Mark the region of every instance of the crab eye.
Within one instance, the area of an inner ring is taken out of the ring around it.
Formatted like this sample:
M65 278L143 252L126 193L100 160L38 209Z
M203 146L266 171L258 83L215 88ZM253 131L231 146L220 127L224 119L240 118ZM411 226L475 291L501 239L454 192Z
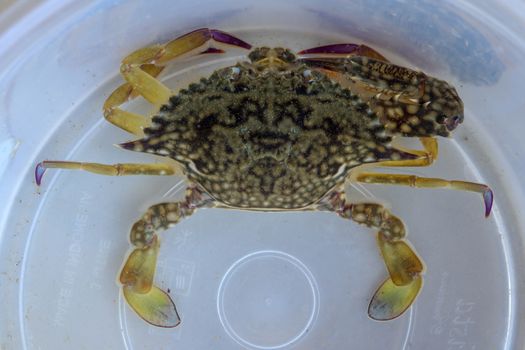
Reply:
M446 119L445 123L448 130L451 131L455 129L459 124L462 120L462 119L460 116L456 115L452 117Z
M240 74L240 68L238 67L232 67L229 75L229 79L233 81L238 79Z
M284 54L283 55L283 60L286 62L291 62L295 61L296 58L294 54L288 50L285 50Z

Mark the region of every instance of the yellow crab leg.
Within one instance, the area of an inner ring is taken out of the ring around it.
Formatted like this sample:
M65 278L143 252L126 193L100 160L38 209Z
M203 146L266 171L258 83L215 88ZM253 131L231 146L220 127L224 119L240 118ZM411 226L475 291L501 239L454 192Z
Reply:
M377 84L378 76L372 74L374 70L365 69L357 74L350 74L344 67L343 62L348 61L351 56L360 62L366 62L370 59L383 70L394 67L398 76L413 77L413 73L410 69L402 67L394 66L390 61L377 51L365 45L345 44L337 44L335 45L329 45L299 52L299 59L312 66L312 68L322 72L359 95L363 99L368 100L372 98L401 99L404 103L411 104L417 103L413 99L422 96L422 91L420 85L417 88L401 83L397 89L393 86L386 87L382 84Z
M420 167L429 166L437 160L438 154L438 143L435 137L420 137L419 140L423 146L424 150L418 150L406 149L399 147L395 148L404 152L415 155L418 158L406 160L399 160L383 161L377 164L379 166L411 167Z
M250 45L227 33L213 29L203 28L184 35L164 44L155 45L137 50L123 59L120 71L127 82L116 89L105 102L103 108L105 118L111 123L137 136L141 136L143 128L149 125L149 119L145 117L122 110L119 106L140 94L150 102L154 104L159 105L167 102L171 94L171 90L155 79L162 71L168 62L175 59L205 52L222 53L222 50L213 48L212 44L223 44L250 49Z
M378 320L389 320L400 316L414 301L422 286L422 274L424 270L424 265L406 239L406 230L401 220L380 204L370 203L361 203L355 204L347 203L343 192L334 192L329 199L329 208L342 217L372 228L378 229L377 240L380 251L389 274L387 281L382 284L373 297L369 307L369 317Z
M126 111L117 107L123 104L134 98L138 95L132 84L126 82L114 90L104 103L103 108L104 116L108 122L132 134L139 136L143 135L143 128L149 126L150 122L150 119L144 116ZM141 68L151 76L155 77L160 74L164 67L161 67L149 64L150 65L144 64Z
M400 185L408 186L416 188L443 188L480 193L483 197L485 208L485 216L489 216L493 202L493 191L486 185L477 183L454 180L448 180L437 178L420 177L413 175L396 174L374 173L359 173L355 176L355 180L365 183L377 184Z
M43 161L37 165L35 172L35 176L37 184L40 185L41 181L46 169L53 168L59 169L80 170L86 171L102 175L116 176L131 175L173 175L182 174L182 170L174 163L172 164L162 163L140 164L132 163L106 164L82 162L58 161Z
M161 203L150 207L142 217L132 227L130 234L130 241L134 248L125 261L118 280L122 286L123 294L128 304L139 316L152 325L163 327L175 327L181 322L174 303L169 295L154 285L154 279L158 254L160 245L157 233L167 229L177 223L183 218L193 214L196 208L204 206L211 202L195 187L190 187L184 201L172 203Z
M361 97L368 98L374 97L388 99L392 98L404 100L403 102L411 104L418 103L412 99L421 97L424 92L423 88L425 83L426 75L420 72L404 67L393 64L383 56L373 49L369 49L348 55L325 53L320 53L312 55L301 56L299 60L312 67L323 72L331 71L335 73L330 75L344 86L356 88L356 92L359 92ZM380 81L384 78L389 78L386 80L396 80L396 84L390 84L386 85Z
M160 105L167 102L171 94L171 90L168 88L154 77L141 68L142 63L123 63L120 71L123 76L133 87L140 94L149 102L156 105Z

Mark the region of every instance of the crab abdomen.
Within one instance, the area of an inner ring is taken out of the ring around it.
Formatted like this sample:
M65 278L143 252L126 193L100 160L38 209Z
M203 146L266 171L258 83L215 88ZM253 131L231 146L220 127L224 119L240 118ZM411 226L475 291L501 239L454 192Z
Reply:
M335 186L343 181L350 169L361 164L408 157L390 147L390 138L376 116L360 98L318 72L313 72L301 65L285 71L271 70L258 70L251 65L243 64L215 71L210 77L181 91L162 107L153 119L152 127L145 130L145 138L123 145L126 148L170 157L185 165L188 178L201 185L212 197L228 206L255 209L294 209L307 207L316 202Z

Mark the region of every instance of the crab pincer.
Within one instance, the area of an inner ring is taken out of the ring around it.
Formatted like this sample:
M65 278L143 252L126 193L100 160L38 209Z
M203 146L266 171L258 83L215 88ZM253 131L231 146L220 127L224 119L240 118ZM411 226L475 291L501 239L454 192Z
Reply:
M251 49L252 46L248 43L226 32L214 29L203 28L195 31L196 32L203 33L206 38L212 39L218 42L224 43L229 45L236 46L246 49ZM192 31L186 35L193 33Z

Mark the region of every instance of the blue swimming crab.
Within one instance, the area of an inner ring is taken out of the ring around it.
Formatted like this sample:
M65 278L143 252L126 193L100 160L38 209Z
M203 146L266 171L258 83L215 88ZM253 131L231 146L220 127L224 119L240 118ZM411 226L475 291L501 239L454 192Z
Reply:
M149 164L106 164L64 161L43 161L36 166L36 182L40 185L45 168L78 169L105 175L184 175L188 182L186 198L182 201L152 205L131 228L130 239L132 250L126 258L119 279L125 300L138 315L151 324L162 327L175 327L181 322L172 298L154 284L157 257L160 247L159 232L167 229L201 208L217 207L258 211L293 211L316 210L329 211L375 230L379 248L389 275L372 296L368 309L369 316L377 321L395 319L409 308L422 288L423 263L407 240L404 222L382 205L370 202L354 202L344 194L344 182L353 181L370 184L402 185L423 188L446 188L477 192L483 196L486 217L490 213L494 194L488 186L471 182L373 172L363 165L398 167L418 167L431 165L438 156L437 136L448 136L463 120L463 103L453 86L422 72L393 64L377 51L365 45L337 44L312 48L295 53L285 48L253 47L244 41L224 31L203 28L184 35L164 44L139 49L123 59L120 71L126 81L107 98L103 108L107 121L136 136L136 140L119 144L123 149L154 154L166 161ZM249 51L245 60L221 69L175 93L157 79L167 63L176 59L202 54L219 54L232 45ZM151 118L124 110L121 105L140 95L157 107ZM422 149L407 149L393 146L392 141L398 137L418 137Z

